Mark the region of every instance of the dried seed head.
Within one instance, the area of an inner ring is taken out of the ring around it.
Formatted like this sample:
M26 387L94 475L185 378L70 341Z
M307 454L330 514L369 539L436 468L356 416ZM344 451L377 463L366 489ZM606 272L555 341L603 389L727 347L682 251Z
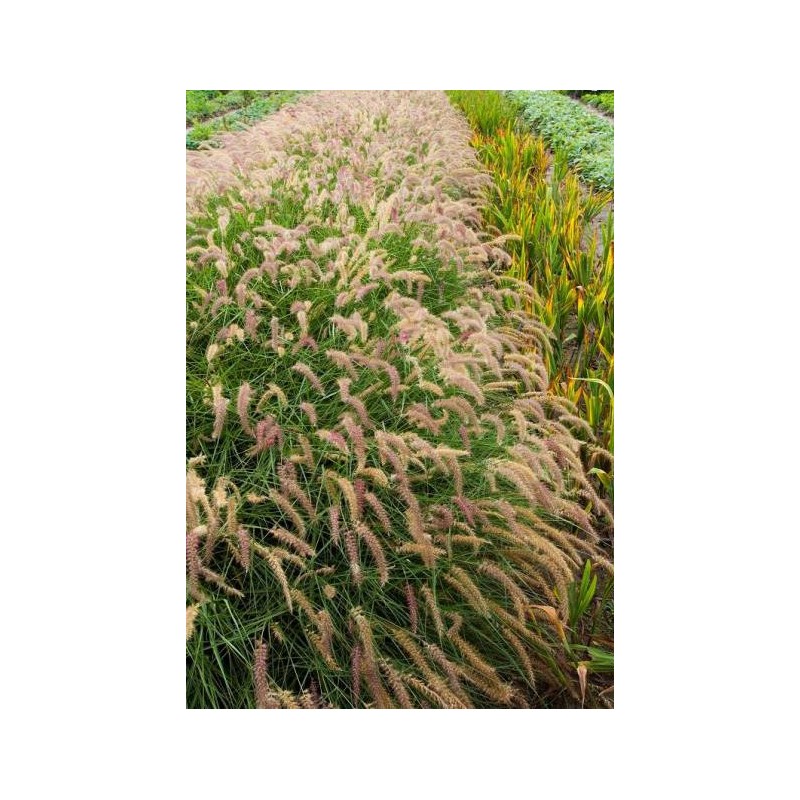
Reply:
M199 611L200 604L197 603L186 607L186 641L188 642L194 632L194 624Z
M253 436L254 432L250 424L249 415L248 411L251 398L252 390L249 383L245 382L239 388L237 400L237 411L242 429L249 435Z
M225 419L227 407L230 401L222 396L222 387L219 383L212 387L212 400L215 419L212 435L213 440L219 438Z
M408 583L406 583L404 588L406 601L409 611L410 625L413 633L417 633L418 621L418 608L415 594L412 586Z

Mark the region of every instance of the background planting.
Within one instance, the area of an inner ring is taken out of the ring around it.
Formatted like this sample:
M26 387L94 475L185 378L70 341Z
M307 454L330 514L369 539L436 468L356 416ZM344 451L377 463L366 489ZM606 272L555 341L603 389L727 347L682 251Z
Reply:
M303 93L295 91L258 90L186 90L186 147L191 150L197 149L205 142L209 146L219 146L219 134L231 131L239 131L274 112L286 103L296 100Z
M613 122L593 113L580 102L553 91L514 91L506 93L516 105L522 118L557 152L561 152L584 180L599 189L613 189Z
M612 116L614 115L614 91L584 90L567 90L559 92L580 100L584 103L593 106L599 110Z

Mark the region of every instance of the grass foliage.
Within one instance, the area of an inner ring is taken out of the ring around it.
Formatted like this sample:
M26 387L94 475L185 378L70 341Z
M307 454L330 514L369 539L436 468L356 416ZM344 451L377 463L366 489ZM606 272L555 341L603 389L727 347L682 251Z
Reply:
M608 653L592 634L611 601L597 598L596 572L611 573L601 537L612 519L589 469L602 450L571 402L547 391L550 333L528 310L535 297L530 287L505 274L511 260L500 239L491 239L480 227L487 181L468 145L470 129L441 93L334 93L305 97L292 116L281 116L226 143L239 151L200 151L187 157L187 706L203 708L604 706L607 681Z

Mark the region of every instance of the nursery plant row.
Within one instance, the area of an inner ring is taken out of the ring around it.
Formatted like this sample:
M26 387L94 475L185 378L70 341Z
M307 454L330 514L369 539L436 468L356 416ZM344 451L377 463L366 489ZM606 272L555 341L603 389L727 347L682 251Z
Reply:
M584 90L562 90L560 93L579 100L588 105L590 105L607 114L613 117L614 113L614 91Z
M521 116L537 134L541 136L553 150L564 154L569 163L584 181L599 189L613 190L614 180L614 128L613 123L588 109L580 102L555 91L513 91L505 93L517 107Z
M574 401L604 447L613 452L613 216L610 192L582 188L576 175L569 170L563 157L554 159L541 138L533 136L519 121L514 105L498 92L449 92L454 103L464 111L474 130L472 144L494 179L483 214L486 223L515 238L505 245L513 260L508 273L534 287L536 298L530 310L553 331L552 349L544 356L550 377L550 388ZM609 462L591 467L609 493L613 488Z
M613 117L614 115L614 92L599 92L597 93L587 93L580 96L581 101L598 109L603 112L608 114Z
M213 97L207 100L201 96L209 93L203 92L187 91L187 119L186 148L192 150L198 149L204 141L209 146L216 146L218 135L232 131L238 131L278 110L286 103L297 99L303 93L298 91L256 91L236 90L225 94L213 93ZM234 109L225 113L225 109ZM189 97L199 95L202 97Z
M274 92L270 90L186 90L186 127L240 108L250 105L254 100L268 96Z

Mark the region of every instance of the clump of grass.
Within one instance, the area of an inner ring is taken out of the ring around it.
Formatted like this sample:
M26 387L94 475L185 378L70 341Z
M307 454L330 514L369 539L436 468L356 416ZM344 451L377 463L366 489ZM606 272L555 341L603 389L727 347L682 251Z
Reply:
M218 129L214 125L198 123L187 133L186 143L187 149L198 149L201 143L209 141Z
M517 118L517 112L515 106L498 91L480 90L453 90L446 92L451 100L464 111L472 127L478 130L485 135L492 135L497 131L514 124Z
M602 704L597 695L582 696L577 652L563 632L570 622L571 590L588 559L610 572L597 532L611 517L580 460L594 438L577 422L573 405L547 390L548 332L525 308L534 295L529 287L501 274L510 255L479 229L486 179L468 145L469 129L442 94L416 93L322 93L306 99L297 119L276 118L271 131L249 130L220 151L200 152L189 157L187 397L187 704L192 707L473 707Z

